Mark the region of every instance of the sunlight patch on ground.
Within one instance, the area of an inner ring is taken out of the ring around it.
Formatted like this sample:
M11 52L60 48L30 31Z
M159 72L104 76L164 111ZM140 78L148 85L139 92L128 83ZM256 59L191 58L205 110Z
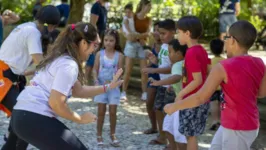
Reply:
M203 148L210 148L211 145L209 144L203 143L199 143L199 146Z
M139 135L144 133L139 131L135 131L131 133L135 134L133 135Z

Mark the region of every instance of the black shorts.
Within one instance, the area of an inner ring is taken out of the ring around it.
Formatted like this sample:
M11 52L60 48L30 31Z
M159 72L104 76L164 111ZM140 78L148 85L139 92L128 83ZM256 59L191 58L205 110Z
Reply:
M24 88L26 84L26 80L25 76L20 76L15 74L10 70L12 69L7 69L9 70L3 71L3 76L7 78L14 83L14 82L18 82L18 84L16 85L12 85L12 86L3 99L1 103L5 107L11 112L12 112L13 108L17 101L17 98L19 94Z
M222 93L222 91L220 90L218 90L214 92L210 99L210 101L213 101L218 100L220 103L222 99L221 95Z
M206 123L208 116L208 112L210 107L209 103L206 103L204 104L194 108L188 109L180 110L179 117L180 121L179 132L184 135L187 136L197 136L202 135L205 129Z
M157 92L154 105L155 110L157 110L162 111L165 105L170 104L168 103L172 103L176 100L175 99L176 96L174 91L169 91L168 92L166 87L159 86L157 89Z

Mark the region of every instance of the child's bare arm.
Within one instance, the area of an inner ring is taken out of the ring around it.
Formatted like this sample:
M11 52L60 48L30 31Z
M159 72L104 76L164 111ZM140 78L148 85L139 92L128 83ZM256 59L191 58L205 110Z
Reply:
M188 84L185 88L180 91L177 97L179 99L183 99L183 97L193 91L197 88L198 88L198 86L202 84L203 80L202 82L202 76L201 72L194 72L196 73L192 73L193 79L193 81Z
M128 33L132 33L132 32L129 26L129 21L130 20L126 19L123 21L126 28L128 32Z
M265 98L266 96L266 67L265 69L264 76L261 83L259 91L258 98Z
M142 69L142 72L147 74L150 73L166 74L170 74L171 72L171 67L168 67L164 68L146 68Z
M238 3L235 3L235 15L238 16L239 16L241 9L240 2L236 2Z
M225 72L223 68L220 64L217 64L212 70L206 81L201 89L196 93L188 97L183 100L179 101L179 100L172 104L169 104L165 106L164 110L167 114L171 114L178 110L182 110L184 109L196 107L200 105L205 103L211 96L215 91L220 84L222 82L226 80L226 76Z
M123 68L123 64L124 56L121 52L119 55L118 69Z
M94 83L97 85L98 83L98 73L99 69L100 57L100 52L97 52L95 60L93 69L92 74Z
M150 81L153 82L150 84L154 86L158 86L169 85L174 84L180 81L182 77L181 75L172 75L172 76L166 79L162 80L157 80L159 81L155 80Z

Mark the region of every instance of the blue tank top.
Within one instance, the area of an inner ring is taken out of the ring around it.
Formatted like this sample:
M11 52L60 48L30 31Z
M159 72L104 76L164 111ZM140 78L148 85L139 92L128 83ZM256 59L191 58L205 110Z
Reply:
M160 80L160 78L159 74L155 73L153 74L148 74L148 77L151 78L155 79L156 80ZM152 53L157 57L158 57L158 53L156 51L154 47L152 50ZM149 67L154 68L158 68L158 65L156 64L151 64L151 66Z

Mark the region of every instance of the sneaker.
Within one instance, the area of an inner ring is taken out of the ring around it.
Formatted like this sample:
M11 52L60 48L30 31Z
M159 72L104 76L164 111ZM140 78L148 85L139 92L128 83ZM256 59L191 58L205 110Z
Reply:
M146 101L147 99L147 92L143 92L141 98L141 100Z
M120 100L127 100L126 92L122 92L120 98Z

